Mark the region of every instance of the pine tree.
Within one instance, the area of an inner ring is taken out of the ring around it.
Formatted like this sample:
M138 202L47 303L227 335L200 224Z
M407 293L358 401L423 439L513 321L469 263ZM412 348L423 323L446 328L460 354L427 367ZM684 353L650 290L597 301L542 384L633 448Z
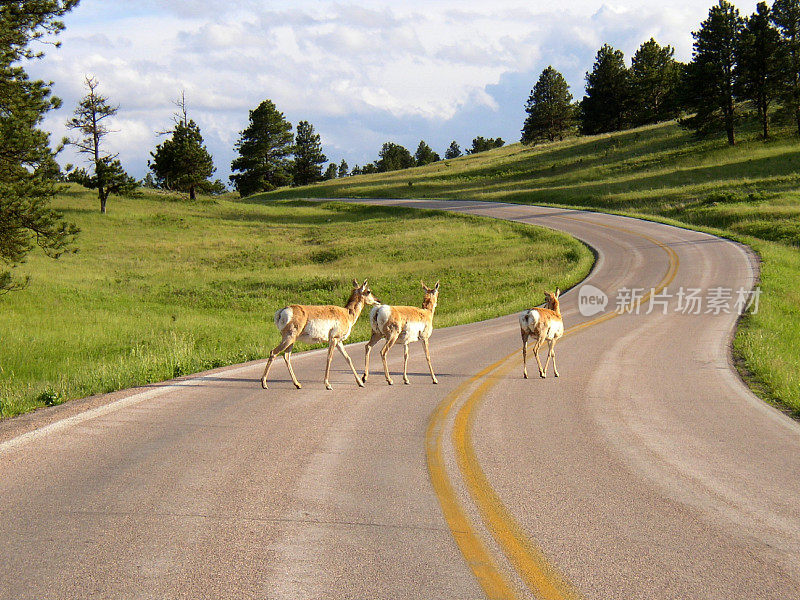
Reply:
M581 132L585 134L593 134L621 130L628 124L627 116L630 104L630 82L629 73L625 65L623 53L605 43L597 52L592 71L586 74L586 94L581 103Z
M198 126L193 120L186 120L185 113L183 118L176 123L170 138L157 146L155 152L151 153L152 160L148 164L161 188L189 193L190 199L195 200L197 189L210 190L213 184L208 180L215 170L211 156L203 144L203 139Z
M478 136L473 139L471 148L467 150L467 154L474 154L490 150L496 148L502 147L505 143L503 139L499 137L497 138L485 138L482 136Z
M681 121L701 135L722 129L726 132L729 144L735 144L735 92L738 49L742 20L737 9L726 0L721 0L718 4L710 8L708 18L701 23L700 29L692 34L695 39L692 62L687 66L685 83L689 105L696 112L695 116Z
M213 182L207 181L203 183L197 188L205 193L215 196L221 195L227 193L228 190L224 182L217 178Z
M423 139L419 144L415 154L416 166L423 166L440 160L440 156L435 152L431 148Z
M528 115L523 125L521 140L522 144L534 144L538 141L546 140L553 141L557 138L561 139L571 130L573 121L572 97L569 91L569 87L562 74L555 70L552 66L548 66L541 74L531 93L526 105L525 110Z
M248 127L240 133L240 137L235 146L239 156L232 161L231 170L235 173L230 176L231 182L242 197L264 191L269 191L277 187L289 184L292 180L290 155L293 151L293 141L292 126L270 100L265 100L255 109L250 111Z
M347 162L343 158L340 164L339 163L338 172L338 177L340 178L348 176L348 170L349 168Z
M641 125L673 119L679 115L679 94L681 78L681 64L673 59L674 49L669 45L662 47L653 38L642 44L633 57L630 71L631 109L631 120L634 125Z
M13 276L12 271L37 244L49 256L56 258L70 249L79 230L75 225L65 222L60 213L50 208L50 202L56 191L56 182L44 166L51 163L53 155L49 147L49 135L39 127L47 111L60 107L61 101L50 93L52 84L30 79L23 66L24 61L39 58L43 55L30 49L31 42L58 34L65 27L59 19L77 4L77 0L20 0L0 3L0 278L0 294L23 287L26 281Z
M337 178L338 174L338 169L335 163L331 162L326 169L324 173L322 178L325 180L331 180Z
M445 153L445 159L451 159L456 158L461 156L462 154L459 144L455 140L451 142L451 143Z
M375 162L376 172L385 172L409 168L415 166L415 160L407 148L392 142L385 142L379 154L379 160ZM369 172L373 172L367 164L362 171L365 173Z
M150 170L140 182L139 185L144 188L149 189L160 189L160 185Z
M799 135L800 133L800 0L775 0L772 9L772 20L779 30L782 38L784 72L780 95L785 109L791 114L797 125Z
M361 174L374 174L380 172L380 169L378 165L379 160L374 162L366 164L361 168ZM410 158L410 152L409 155ZM412 160L413 162L413 157Z
M74 116L66 122L66 127L77 132L77 136L63 141L76 147L79 153L86 154L93 171L85 185L90 188L98 190L101 213L106 213L107 198L112 194L126 194L132 192L137 186L136 181L125 172L116 154L108 154L103 147L103 141L111 131L104 122L118 113L119 107L111 105L107 97L98 93L99 82L96 78L87 76L84 82L88 91L74 111Z
M769 132L768 110L770 105L780 91L783 61L780 34L772 24L770 10L766 2L760 2L755 13L745 20L739 43L736 78L741 97L752 101L757 108L764 139L768 138Z
M297 133L295 139L294 159L292 172L295 186L312 184L322 179L322 165L327 161L327 157L323 154L319 135L314 133L313 125L306 121L299 121L297 128Z

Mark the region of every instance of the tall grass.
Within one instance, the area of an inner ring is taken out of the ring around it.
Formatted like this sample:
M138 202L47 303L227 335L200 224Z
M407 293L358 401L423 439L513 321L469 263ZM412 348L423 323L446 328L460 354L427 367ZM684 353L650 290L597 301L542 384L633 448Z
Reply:
M538 302L540 290L577 283L589 270L594 259L580 242L548 230L494 220L441 213L329 203L283 202L265 204L224 200L177 201L174 197L151 194L137 199L113 199L105 216L98 213L91 193L73 185L53 203L81 227L78 253L54 261L34 252L20 269L32 277L27 289L0 297L0 415L6 417L62 400L115 390L265 356L279 339L272 320L275 310L292 302L342 304L349 294L352 278L369 278L376 297L397 303L420 304L422 298L419 280L443 282L436 325L444 326L500 315ZM366 339L368 323L362 317L350 340Z
M310 187L288 189L269 194L269 198L304 197L399 197L471 199L562 206L616 212L649 218L668 219L681 225L701 228L748 243L762 256L762 295L760 313L744 320L735 339L735 350L742 359L743 372L765 398L781 404L800 417L800 322L798 318L800 279L800 146L791 126L775 126L770 141L759 139L756 125L746 123L734 148L721 138L698 139L672 122L617 133L585 137L529 148L516 144L499 149L410 170L335 180Z

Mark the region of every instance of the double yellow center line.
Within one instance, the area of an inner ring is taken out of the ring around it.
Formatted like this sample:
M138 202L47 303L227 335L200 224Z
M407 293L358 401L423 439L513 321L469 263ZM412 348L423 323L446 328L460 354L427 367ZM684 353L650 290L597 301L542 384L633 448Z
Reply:
M535 596L544 600L578 600L579 594L548 560L510 513L490 484L478 461L473 442L472 433L477 407L491 388L516 364L510 360L521 353L516 351L493 363L462 383L441 402L432 415L426 434L426 452L430 477L448 525L463 555L489 600L514 600L520 598L520 593L488 550L461 504L447 474L442 452L443 438L448 417L462 395L475 383L481 382L460 407L455 417L452 436L458 468L472 500L476 505L485 525L506 557L526 586ZM561 217L568 219L623 232L643 238L664 250L669 257L669 267L656 288L637 301L639 305L661 291L675 278L679 265L679 259L675 251L658 240L625 228L615 227L572 217ZM618 316L618 312L611 312L568 329L565 336Z

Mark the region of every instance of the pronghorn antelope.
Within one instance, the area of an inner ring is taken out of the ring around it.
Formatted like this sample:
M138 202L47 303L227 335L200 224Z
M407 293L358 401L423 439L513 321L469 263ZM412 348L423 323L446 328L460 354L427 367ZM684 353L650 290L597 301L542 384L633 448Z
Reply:
M375 307L371 310L370 319L372 330L372 336L365 348L365 366L363 378L363 382L367 381L369 373L369 358L372 347L382 339L386 339L386 343L380 352L383 363L385 375L388 384L392 386L393 382L390 376L386 357L389 350L397 342L403 344L404 350L403 380L406 385L410 383L407 374L407 365L409 354L408 344L418 340L422 342L433 383L438 383L431 364L428 341L433 329L433 319L438 299L439 285L438 280L433 289L429 288L421 281L422 286L425 292L422 307L380 305Z
M545 291L546 308L533 308L522 313L519 318L521 331L523 351L523 370L524 378L528 379L527 368L527 344L529 336L533 336L535 340L533 350L539 369L540 377L545 378L550 359L552 358L555 377L560 377L556 365L554 348L557 341L564 334L564 328L559 303L560 289L556 288L554 295ZM543 369L538 353L544 341L548 342L549 352Z
M367 285L367 279L361 286L354 278L353 283L354 288L347 303L344 308L331 305L291 305L277 311L274 318L275 324L282 336L281 342L270 353L261 381L263 389L267 389L267 378L273 360L282 352L293 383L299 390L301 386L295 375L290 360L294 343L298 340L309 343L328 342L328 350L324 381L326 389L331 390L329 375L334 348L338 348L348 363L359 386L364 387L349 356L344 348L343 341L347 339L365 304L373 305L380 304Z

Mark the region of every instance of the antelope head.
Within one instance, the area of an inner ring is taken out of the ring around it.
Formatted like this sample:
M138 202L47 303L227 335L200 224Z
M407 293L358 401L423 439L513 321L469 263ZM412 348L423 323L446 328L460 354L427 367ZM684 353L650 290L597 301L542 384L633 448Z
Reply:
M421 284L425 294L422 306L425 309L431 310L431 311L435 310L438 300L439 286L439 282L438 280L433 288L428 288L421 279Z
M376 299L368 285L366 278L363 284L359 284L358 281L354 278L353 283L354 288L351 295L351 298L359 298L364 303L368 305L377 305L382 303L377 298Z
M561 292L560 288L557 287L554 293L544 292L545 298L546 308L547 308L556 312L559 312L559 297Z

